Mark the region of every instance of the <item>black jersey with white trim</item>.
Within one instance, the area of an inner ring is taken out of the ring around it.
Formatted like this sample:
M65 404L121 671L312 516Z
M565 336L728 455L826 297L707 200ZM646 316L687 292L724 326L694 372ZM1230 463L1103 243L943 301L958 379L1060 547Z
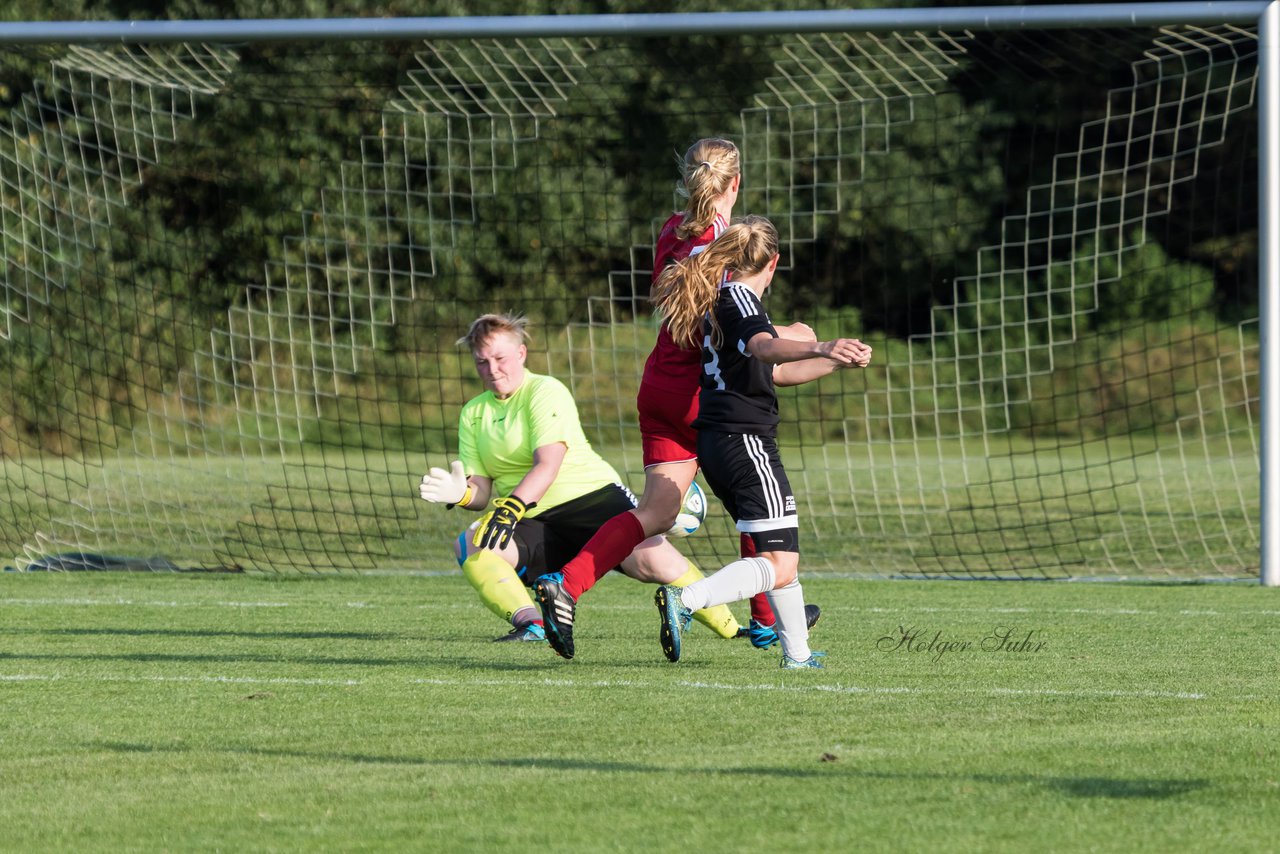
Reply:
M746 342L762 331L775 338L779 337L758 296L746 285L730 281L721 287L714 312L722 334L721 347L712 348L709 319L704 322L701 386L699 413L692 426L697 429L775 437L779 420L777 393L774 385L772 365L760 361L746 352Z

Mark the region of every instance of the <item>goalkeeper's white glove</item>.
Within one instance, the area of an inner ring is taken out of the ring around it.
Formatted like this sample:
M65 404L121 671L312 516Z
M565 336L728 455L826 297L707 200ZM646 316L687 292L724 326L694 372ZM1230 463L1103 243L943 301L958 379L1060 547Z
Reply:
M450 507L460 504L467 504L473 495L472 486L468 483L462 461L454 460L449 471L434 466L423 477L420 486L420 498L433 503L444 503Z

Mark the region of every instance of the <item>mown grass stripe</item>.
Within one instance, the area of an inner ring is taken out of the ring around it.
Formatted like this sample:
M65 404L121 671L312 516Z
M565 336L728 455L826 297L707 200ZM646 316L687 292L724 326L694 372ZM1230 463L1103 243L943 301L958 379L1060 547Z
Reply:
M682 680L674 683L678 687L701 690L757 692L822 692L856 695L926 695L943 693L989 696L1074 697L1103 697L1188 700L1195 701L1210 699L1207 693L1191 691L1024 688L998 687L969 689L880 686L806 685L767 683L739 684ZM81 682L273 684L348 687L366 684L366 680L286 677L239 677L209 674L199 675L130 675L108 674L84 675L15 673L0 675L0 682L73 681ZM673 683L633 680L516 679L468 679L412 678L408 684L454 687L496 687L594 689L629 689L652 690L668 686ZM1240 701L1262 699L1254 696L1233 696L1225 699Z

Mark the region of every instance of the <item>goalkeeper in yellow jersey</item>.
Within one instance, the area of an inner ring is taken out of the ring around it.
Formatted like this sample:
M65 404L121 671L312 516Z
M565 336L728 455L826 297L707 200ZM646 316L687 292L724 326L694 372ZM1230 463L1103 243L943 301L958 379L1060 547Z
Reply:
M635 500L614 469L592 449L582 429L573 396L559 380L526 370L528 332L526 318L507 314L486 314L474 320L459 344L470 348L486 391L465 404L460 415L459 456L447 470L433 467L422 479L419 493L425 501L487 512L455 542L455 553L466 577L489 609L514 627L498 641L545 641L544 623L525 586L569 561L607 520L635 506ZM703 577L700 571L660 535L643 541L618 567L637 580L683 587ZM740 627L725 605L695 613L694 617L724 638L735 637Z

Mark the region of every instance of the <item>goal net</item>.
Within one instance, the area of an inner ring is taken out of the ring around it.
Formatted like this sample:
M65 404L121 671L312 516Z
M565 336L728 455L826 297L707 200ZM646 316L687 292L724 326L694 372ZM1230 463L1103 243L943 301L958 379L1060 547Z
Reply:
M634 394L657 327L647 299L657 226L677 208L677 155L701 136L729 137L743 152L743 187L735 213L767 215L782 234L782 265L766 305L775 322L805 321L823 337L858 336L876 348L872 366L781 392L783 454L799 503L805 571L863 575L1027 578L1256 577L1259 565L1256 32L1238 26L1168 26L1163 28L698 36L0 46L0 473L0 553L17 570L125 556L149 568L289 571L450 570L452 540L471 516L422 503L416 485L427 468L454 459L460 405L482 390L469 355L453 343L478 313L515 310L533 319L530 369L560 377L575 394L588 436L636 490L643 486ZM714 501L706 526L679 545L709 571L736 554L737 534Z

